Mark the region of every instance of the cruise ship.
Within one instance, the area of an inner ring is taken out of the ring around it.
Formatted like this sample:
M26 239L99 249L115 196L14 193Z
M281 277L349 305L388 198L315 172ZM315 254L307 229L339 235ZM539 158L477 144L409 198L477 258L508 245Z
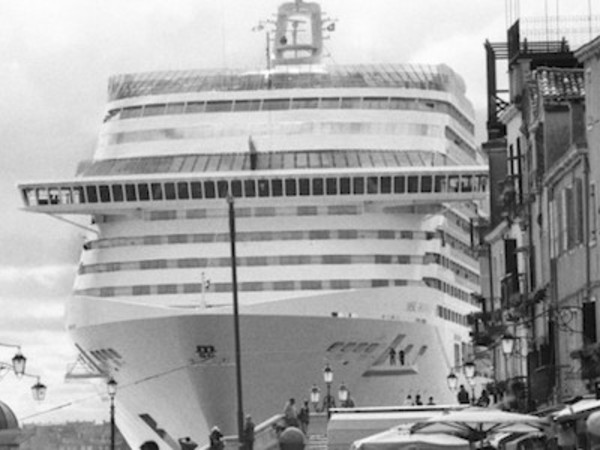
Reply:
M268 34L268 65L256 70L188 70L116 75L109 79L107 104L93 160L82 161L72 179L23 182L18 187L26 210L86 223L87 233L72 294L67 303L66 327L86 364L100 375L117 380L116 423L132 448L150 439L166 450L184 435L205 444L211 427L217 425L226 434L236 435L238 407L236 384L241 373L243 408L258 424L280 412L289 397L301 402L316 384L324 398L323 369L328 365L333 372L332 394L344 384L356 405L401 405L409 394L440 403L455 403L455 394L447 388L446 377L470 351L468 315L478 310L479 263L471 244L471 226L488 194L487 171L474 139L474 112L461 77L446 65L393 64L329 65L323 55L323 41L336 25L324 17L318 3L283 2Z

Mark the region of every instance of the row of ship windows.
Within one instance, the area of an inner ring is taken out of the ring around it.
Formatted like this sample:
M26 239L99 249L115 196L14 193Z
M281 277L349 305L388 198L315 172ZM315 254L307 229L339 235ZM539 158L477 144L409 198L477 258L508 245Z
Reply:
M337 195L447 193L487 192L487 175L421 175L330 177L271 179L221 180L139 183L84 185L86 186L23 188L23 196L28 206L56 204L102 203L132 201L208 199L226 198L228 193L237 198L310 196Z
M440 305L438 305L437 309L437 313L439 317L443 318L445 320L453 322L464 326L468 326L468 321L467 316L463 315L448 308Z
M238 292L292 291L307 290L337 290L360 289L412 285L417 286L426 285L466 302L472 302L470 293L450 284L434 278L424 278L423 282L418 280L394 279L367 279L309 280L302 280L241 282L237 284ZM83 295L100 297L158 295L195 294L202 293L204 288L202 283L167 284L122 286L110 286L76 290L73 292L77 295ZM210 292L223 293L232 292L232 283L211 283Z
M269 123L207 124L200 126L180 128L161 128L119 132L103 135L100 142L100 146L169 140L204 139L253 136L254 137L280 135L286 136L297 135L342 135L346 137L353 135L377 135L421 136L436 138L442 138L443 128L439 125L415 123L375 122L307 122L279 123ZM475 150L468 148L469 155L473 155ZM463 141L457 140L457 145L466 145Z
M475 126L453 105L445 101L433 100L421 100L414 98L376 97L316 97L309 98L251 99L247 100L199 101L163 103L128 107L110 110L105 117L105 121L166 115L224 112L240 112L300 109L380 109L403 110L436 111L448 114L456 120L472 134Z
M289 265L370 264L436 264L448 269L457 275L465 278L474 283L480 282L478 274L466 267L444 256L434 253L427 253L423 255L297 255L237 257L236 261L238 266L284 266ZM195 258L161 259L120 262L114 262L85 265L79 267L78 274L84 274L123 271L200 268L215 267L231 267L231 257L217 257L215 258Z

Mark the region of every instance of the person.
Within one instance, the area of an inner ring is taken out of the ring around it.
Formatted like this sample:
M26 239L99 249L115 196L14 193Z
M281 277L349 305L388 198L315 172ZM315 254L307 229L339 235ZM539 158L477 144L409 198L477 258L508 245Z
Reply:
M248 450L253 450L253 446L255 437L255 425L252 420L251 415L246 415L246 418L243 431L244 433L243 437L244 441L245 449Z
M485 407L489 406L490 402L490 398L488 393L487 390L483 389L477 403L478 406Z
M470 402L469 394L466 389L464 385L460 385L459 391L457 395L457 397L459 404L469 404Z
M355 403L353 399L349 394L344 406L344 407L349 408L353 408L355 407Z
M424 405L423 404L422 399L421 401L421 396L417 394L415 398L415 405L420 406Z
M299 420L301 430L303 431L305 435L307 435L310 418L309 402L305 399L302 407L299 412L298 416L298 420Z
M159 450L158 444L155 443L157 442L151 441L146 441L141 445L140 450Z
M395 359L396 357L396 353L394 348L390 348L389 353L389 364L391 365L395 365L396 361Z
M434 399L431 395L428 400L427 406L428 405L435 405Z
M409 394L408 394L405 401L404 405L407 406L414 406L414 403L411 395Z
M295 399L291 397L286 404L284 410L284 417L287 427L292 426L297 427L298 425L297 412L295 404Z
M404 365L405 363L405 354L403 350L400 350L398 353L398 357L400 365Z
M333 395L329 394L330 395L325 395L323 401L323 406L321 410L326 411L331 408L335 408L336 406L335 399Z
M223 450L224 448L224 444L222 440L223 435L220 430L217 426L214 426L211 430L209 437L210 446L210 450Z
M179 442L181 449L182 450L193 450L198 447L198 444L192 440L191 439L190 437L179 438Z

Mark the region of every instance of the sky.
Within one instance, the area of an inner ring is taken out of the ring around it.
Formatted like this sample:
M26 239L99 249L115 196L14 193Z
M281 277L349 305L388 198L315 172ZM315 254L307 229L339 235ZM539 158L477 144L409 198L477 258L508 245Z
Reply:
M41 376L49 391L45 402L37 405L31 398L29 387L36 381L33 377L18 380L10 373L0 381L0 399L9 405L23 423L44 423L71 420L108 420L109 408L103 385L65 383L66 366L75 360L76 352L63 326L64 301L70 294L83 238L81 230L54 218L22 211L17 182L73 177L79 161L91 158L105 106L107 78L116 73L203 68L264 68L264 34L250 31L261 20L272 18L280 0L0 0L0 205L3 213L0 222L0 343L20 345L28 361L28 373ZM589 14L590 0L528 0L522 3L516 0L320 0L323 10L338 23L326 45L327 63L446 63L462 76L477 113L478 137L483 140L486 109L484 41L504 42L506 26L518 17ZM15 349L0 346L0 362L9 363Z

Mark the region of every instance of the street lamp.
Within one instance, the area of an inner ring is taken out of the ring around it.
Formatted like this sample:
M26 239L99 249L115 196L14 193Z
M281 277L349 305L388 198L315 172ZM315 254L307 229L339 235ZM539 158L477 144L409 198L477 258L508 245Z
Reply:
M338 396L340 403L341 408L346 406L347 399L348 401L349 392L344 383L343 384L343 381L338 390Z
M506 332L501 339L502 353L503 351L505 362L505 376L508 381L509 378L508 357L513 353L515 341L515 337L507 333Z
M327 411L327 417L330 418L331 391L331 385L333 381L333 372L329 365L330 364L327 364L323 372L324 381L327 387L326 407Z
M110 398L110 441L111 439L110 449L113 450L115 449L115 413L114 400L117 390L117 382L111 377L107 384L107 388L108 394Z
M31 387L32 395L35 401L40 402L44 401L46 394L47 388L44 384L40 382L40 377L37 377L37 382Z
M317 410L317 406L320 400L320 389L316 386L318 385L313 385L313 386L310 393L310 399L312 404L315 411Z
M447 382L448 388L452 391L456 391L456 390L458 386L458 378L454 373L452 370L449 375L447 377Z
M21 352L20 347L19 349L15 355L12 359L12 365L14 372L17 377L18 378L22 377L25 372L26 363L26 359Z

